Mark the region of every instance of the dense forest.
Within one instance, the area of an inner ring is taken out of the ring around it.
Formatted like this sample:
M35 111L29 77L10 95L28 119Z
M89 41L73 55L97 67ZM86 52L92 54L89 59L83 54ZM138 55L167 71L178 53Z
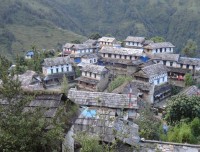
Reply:
M2 0L0 7L0 44L1 52L6 52L10 54L16 54L16 52L27 50L30 45L35 44L42 48L59 47L62 43L76 39L83 40L89 35L92 33L97 32L103 35L109 34L114 36L121 40L129 35L140 36L144 36L148 38L155 36L162 36L168 41L170 41L177 46L177 53L183 47L188 39L192 39L198 43L200 42L199 36L200 22L199 18L200 12L200 0L194 0L190 1L184 0L148 0L150 1L142 0L118 0L117 2L114 0L75 0L56 0L52 1L48 0Z

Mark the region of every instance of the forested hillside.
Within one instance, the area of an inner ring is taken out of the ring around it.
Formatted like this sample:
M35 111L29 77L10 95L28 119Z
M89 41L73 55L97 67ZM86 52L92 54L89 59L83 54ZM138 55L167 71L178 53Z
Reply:
M94 32L98 32L102 35L110 34L122 40L128 35L145 36L148 38L155 36L162 36L167 40L173 42L178 47L177 51L179 51L188 39L192 39L200 43L200 1L198 0L149 0L94 0L56 0L52 1L48 0L2 0L0 7L0 46L8 49L12 54L12 50L17 51L21 51L15 48L27 49L28 44L36 43L39 47L56 46L68 40L80 39L82 40L85 38L68 31L72 31L81 35L87 36ZM65 32L61 29L70 30Z

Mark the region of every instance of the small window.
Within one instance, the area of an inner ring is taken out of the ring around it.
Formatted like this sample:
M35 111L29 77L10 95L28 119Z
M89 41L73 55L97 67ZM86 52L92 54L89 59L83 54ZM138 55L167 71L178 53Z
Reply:
M160 82L158 78L157 83L158 85Z
M95 79L96 78L96 74L94 74Z
M173 66L173 62L170 62L170 66Z
M94 63L96 63L96 59L94 59Z
M63 66L61 69L62 72L64 72Z
M58 67L57 69L56 67L56 73L60 72L59 71Z
M69 67L66 67L66 71L69 71Z
M108 57L111 57L111 54L108 54Z
M166 65L166 61L163 61L163 64Z
M90 76L91 78L92 74L90 71Z
M90 63L92 63L92 60L90 60Z
M187 65L187 69L189 69L189 65Z
M105 53L103 53L103 57L105 57Z
M160 53L162 53L162 48L160 48Z
M85 72L85 76L87 76L87 72Z
M183 68L183 64L181 64L180 67Z
M53 74L53 69L51 69L51 74Z
M114 56L116 59L116 54Z

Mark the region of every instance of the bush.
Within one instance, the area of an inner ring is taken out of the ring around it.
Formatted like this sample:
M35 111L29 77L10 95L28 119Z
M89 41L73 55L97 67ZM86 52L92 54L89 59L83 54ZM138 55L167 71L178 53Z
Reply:
M133 79L131 77L119 76L113 80L109 85L108 87L108 91L111 92L115 89L120 86L125 82L131 81Z

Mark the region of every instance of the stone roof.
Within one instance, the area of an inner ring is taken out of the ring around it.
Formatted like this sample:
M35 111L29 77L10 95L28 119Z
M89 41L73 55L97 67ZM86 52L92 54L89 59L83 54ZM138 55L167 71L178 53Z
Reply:
M43 66L47 67L51 66L55 66L62 65L71 64L72 62L69 57L56 57L54 58L48 58L44 59Z
M144 40L146 41L142 44L147 45L151 44L149 43L154 43L154 41L150 40Z
M113 37L101 37L103 38L99 38L98 41L101 42L106 42L113 43L116 39Z
M189 96L194 96L192 95L200 96L200 89L197 88L199 87L192 85L194 86L191 86L185 89L181 92L179 93L182 94Z
M87 59L99 58L98 57L98 55L94 53L90 54L86 54L82 56L82 58Z
M137 80L133 80L130 84L126 84L128 85L124 87L123 93L128 93L131 85L132 90L138 89L142 91L150 91L151 88L152 90L152 85L151 87L150 83Z
M132 65L132 61L131 60L121 59L105 58L100 59L101 61L114 64L116 63L117 64Z
M136 109L138 108L137 103L137 97L133 95L131 99L131 103L133 103L131 106L129 105L130 101L129 101L130 99L128 95L129 94L117 94L113 93L97 92L79 91L75 89L70 89L68 93L68 98L76 103L76 104L84 106L89 106L104 107L118 109L125 108L132 109Z
M200 66L200 58L194 58L184 57L180 57L179 62L180 64L184 64L193 65Z
M168 48L175 47L172 43L168 42L160 42L158 43L151 43L145 46L144 48L147 49L155 49L164 48Z
M44 115L47 118L53 118L56 114L58 108L61 104L63 95L61 94L41 94L43 95L38 95L29 103L30 104L25 107L24 111L33 111L37 109L38 108L42 108Z
M94 65L90 64L87 64L83 65L83 66L81 70L81 71L90 72L97 74L100 74L108 72L108 69L104 67L106 66Z
M164 93L165 92L169 92L172 88L172 87L169 83L165 83L165 84L155 86L154 91L154 96L157 96Z
M151 77L160 75L168 72L169 71L167 67L165 65L161 64L154 64L152 65L151 65L144 67L138 72L137 72L133 75L140 77L150 78Z
M84 42L83 43L83 44L87 44L95 46L96 45L98 41L96 40L89 39Z
M99 83L99 82L100 81L95 79L82 76L80 77L75 80L80 81L91 84L94 84L95 85Z
M151 56L151 59L156 60L173 61L174 61L178 62L180 57L180 54L175 54L161 53L157 53L159 54L155 54Z
M85 49L96 48L96 47L88 42L89 43L79 44L67 43L62 47L65 48L69 48L77 50L81 50Z
M104 46L99 52L100 53L106 53L119 55L123 55L136 56L142 56L143 54L143 49L139 49L129 48L120 47L120 48L108 46Z
M134 42L143 43L145 41L145 37L140 37L128 36L124 41L130 42Z
M50 74L45 77L44 76L44 81L47 81L55 79L62 79L65 74L66 77L70 76L74 76L75 74L75 72L73 71L68 71L70 72L66 72L60 73Z
M178 73L187 74L185 73L190 73L192 71L189 69L185 69L172 67L168 67L168 68L170 72Z

